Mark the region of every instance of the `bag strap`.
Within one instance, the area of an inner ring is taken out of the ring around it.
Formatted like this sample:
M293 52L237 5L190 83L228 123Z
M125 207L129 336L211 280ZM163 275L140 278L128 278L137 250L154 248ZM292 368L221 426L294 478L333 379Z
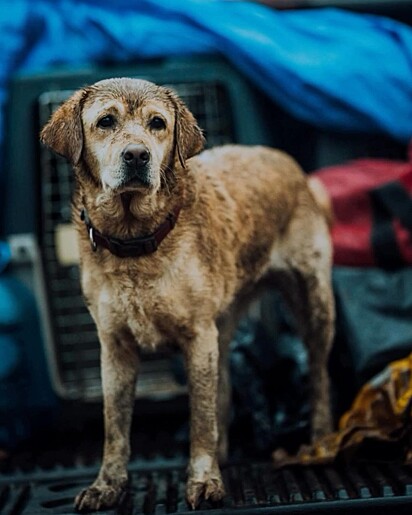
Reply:
M410 196L399 181L392 181L369 191L371 200L373 216L373 222L371 236L371 244L377 264L382 267L392 269L406 265L399 247L393 224L394 218L398 219L403 227L409 231L412 237L412 200Z
M412 198L403 186L399 181L393 181L376 188L371 192L381 206L394 216L399 219L404 228L405 228L412 233Z

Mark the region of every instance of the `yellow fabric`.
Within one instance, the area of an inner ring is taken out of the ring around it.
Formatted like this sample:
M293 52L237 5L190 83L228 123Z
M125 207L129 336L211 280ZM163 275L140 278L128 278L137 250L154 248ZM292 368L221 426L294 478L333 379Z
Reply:
M408 440L411 430L412 380L412 353L406 358L393 362L384 370L361 388L351 407L340 419L338 431L325 436L310 446L303 446L296 456L289 456L283 451L277 451L272 455L276 466L281 466L292 464L316 464L334 461L340 454L353 454L366 440L400 445ZM404 453L406 461L412 460L412 454L405 444Z

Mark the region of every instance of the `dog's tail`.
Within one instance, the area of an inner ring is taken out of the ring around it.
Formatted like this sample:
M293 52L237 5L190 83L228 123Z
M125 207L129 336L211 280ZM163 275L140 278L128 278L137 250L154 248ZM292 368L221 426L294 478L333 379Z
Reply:
M331 201L330 196L326 188L320 179L316 177L309 176L308 181L308 185L311 192L318 206L322 212L328 224L329 228L331 228L334 220L332 204Z

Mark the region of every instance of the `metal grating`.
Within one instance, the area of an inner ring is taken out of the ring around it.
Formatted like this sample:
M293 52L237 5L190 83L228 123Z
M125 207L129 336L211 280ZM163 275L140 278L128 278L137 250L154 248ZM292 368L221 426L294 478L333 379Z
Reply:
M379 463L374 465L340 466L293 467L277 471L269 464L234 464L223 468L223 475L227 493L222 503L214 504L204 501L196 512L222 515L242 512L250 514L281 513L297 514L304 513L370 513L376 514L392 512L395 508L398 514L409 512L412 501L412 467ZM116 510L101 512L108 514L153 514L176 513L182 515L193 513L187 506L184 497L186 475L183 467L134 467L130 467L130 487ZM91 482L93 476L90 472L64 479L41 479L34 481L23 480L15 482L0 480L0 513L17 515L34 514L73 514L72 503L76 494Z
M55 156L48 150L41 146L40 150L41 216L40 236L49 306L49 312L53 336L52 347L51 366L55 368L53 377L57 378L56 389L61 396L72 399L93 400L101 397L99 357L99 347L95 326L84 304L80 288L79 271L77 266L65 266L59 262L56 251L56 232L58 228L71 223L71 200L73 188L73 175L70 167L64 159ZM233 142L229 95L224 84L215 81L169 84L187 104L204 130L209 146L213 146ZM170 358L167 354L144 355L139 381L138 396L151 397L166 397L182 393L186 390L177 383L172 372ZM39 113L42 126L54 111L73 91L47 91L39 97Z

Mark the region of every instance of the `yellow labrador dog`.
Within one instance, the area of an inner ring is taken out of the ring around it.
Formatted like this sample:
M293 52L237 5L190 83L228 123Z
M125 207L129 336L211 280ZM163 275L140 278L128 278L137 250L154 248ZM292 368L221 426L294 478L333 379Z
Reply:
M312 438L319 437L331 429L327 364L333 333L334 310L330 279L331 249L327 222L316 192L295 162L282 152L264 147L226 146L201 152L205 140L193 116L181 100L171 90L143 80L121 78L101 81L78 91L55 112L41 133L41 141L73 164L77 182L73 215L77 226L81 258L81 273L84 296L97 326L100 341L105 423L104 457L99 475L93 484L78 495L74 503L79 511L109 508L116 503L127 483L127 464L130 452L129 436L139 359L138 347L154 349L172 342L182 350L187 367L191 415L191 441L186 494L188 503L195 508L202 498L220 500L225 494L218 463L227 453L227 426L230 391L227 364L228 344L240 313L263 285L274 285L281 289L295 314L309 354L311 372Z

